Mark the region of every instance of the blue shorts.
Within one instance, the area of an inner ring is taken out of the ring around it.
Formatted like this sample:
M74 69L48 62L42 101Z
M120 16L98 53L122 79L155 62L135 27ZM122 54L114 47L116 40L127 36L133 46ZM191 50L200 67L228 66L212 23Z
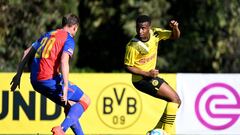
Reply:
M31 83L34 89L35 90L40 93L54 102L59 105L64 106L64 102L61 101L61 97L63 94L63 81L62 76L58 75L52 79L50 79L42 81L31 81ZM69 81L68 84L68 92L67 99L73 101L78 102L83 95L84 94L82 90L77 86L73 84Z

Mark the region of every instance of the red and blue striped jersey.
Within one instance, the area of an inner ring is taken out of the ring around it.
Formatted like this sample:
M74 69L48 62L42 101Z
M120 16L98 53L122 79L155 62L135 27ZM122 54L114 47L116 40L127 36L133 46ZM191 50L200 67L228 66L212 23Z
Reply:
M73 37L67 32L62 29L58 29L54 31L52 31L47 33L41 37L35 42L31 45L35 48L36 51L35 56L31 65L31 80L46 80L51 79L55 76L59 74L60 71L59 71L62 53L67 52L71 57L73 54L75 43Z

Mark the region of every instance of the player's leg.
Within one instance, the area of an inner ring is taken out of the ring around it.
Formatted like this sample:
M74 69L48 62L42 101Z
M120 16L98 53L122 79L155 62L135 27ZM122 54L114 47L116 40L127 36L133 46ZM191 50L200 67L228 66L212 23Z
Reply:
M163 128L164 130L168 130L173 129L172 126L173 123L175 119L177 110L180 104L181 104L181 100L179 99L178 95L166 82L166 81L161 78L157 77L158 78L146 78L138 82L133 82L133 85L139 90L145 93L150 95L164 100L167 101L167 104L164 112L162 116L159 121L155 127L156 128Z
M164 81L160 86L158 91L157 92L157 97L165 99L166 101L175 103L179 105L180 107L181 101L178 95L175 90Z
M174 133L174 129L173 124L175 120L177 111L179 106L180 106L181 102L181 101L177 93L164 81L161 85L158 91L157 90L157 95L158 97L166 100L167 101L168 101L164 112L160 120L156 126L157 127L162 127L166 132L170 133Z
M82 135L83 133L79 120L77 120L71 127L72 131L76 134L74 135ZM85 112L88 107L90 103L90 98L85 94L81 97L80 101L77 101L83 106L84 110Z
M51 79L44 81L31 81L33 87L35 91L36 91L43 95L52 101L59 105L63 105L61 103L61 99L59 95L62 91L60 86L58 86L59 82L58 84L59 81L56 81L59 79L54 78L56 79ZM65 134L64 131L63 131L61 126L55 126L57 127L53 127L52 130L51 130L54 135L63 135Z
M157 98L159 98L157 94L158 91L160 86L161 86L164 81L156 78L155 79L151 78L145 78L137 82L133 82L134 87L138 90L142 92ZM160 122L158 122L157 126L154 128L161 128L163 124ZM148 134L146 135L150 134L150 133L152 129L146 133Z
M79 122L79 120L77 120L74 124L70 126L70 127L74 133L76 135L82 135L83 133L81 126ZM72 105L73 107L73 105L77 103L73 101L71 101L69 99L68 104L68 105L64 107L64 112L66 116L67 116ZM86 95L82 96L81 100L82 100L87 97L84 96ZM87 107L85 105L84 109L85 107L85 111Z
M79 121L77 121L77 122L73 124L70 128L71 128L75 135L79 135L83 134L83 130L82 129Z
M54 127L52 131L53 133L53 135L64 135L61 133L60 133L62 129L62 132L64 133L70 126L75 135L83 135L83 132L80 124L78 120L81 116L83 113L87 108L89 104L89 103L83 101L86 97L86 95L83 95L82 98L80 98L79 102L68 101L69 103L69 104L66 108L65 106L66 117L62 123L61 124L61 129L59 128L60 126ZM54 134L54 130L55 128L55 132Z
M65 132L69 127L73 126L72 127L72 128L76 135L82 135L83 133L82 129L81 128L80 123L78 123L78 119L80 118L83 113L87 108L90 103L90 99L87 95L82 92L82 90L75 85L71 84L69 84L68 99L71 106L68 113L66 117L62 123L61 126Z
M71 104L68 115L65 119L61 125L62 126L57 126L52 129L53 134L56 135L63 135L66 130L76 122L77 122L79 118L86 109L89 104L90 100L82 91L82 90L75 85L69 83L68 96L68 101L72 101L76 103L75 104ZM55 78L50 80L38 82L32 82L32 84L35 90L42 94L57 104L62 106L65 107L64 102L61 101L62 88L60 81L62 80L60 76L58 76ZM78 128L78 129L74 131L79 131L81 130L80 124L76 124L78 125L74 126L74 129Z
M83 114L84 110L81 104L77 103L73 105L70 108L68 113L67 114L66 118L64 120L61 124L61 126L64 132L66 132L68 128L72 126L78 122L78 120L82 114ZM83 134L82 130L79 134L81 133L81 135Z
M74 134L78 135L77 134L82 132L82 129L80 124L79 121L77 121L71 126L70 127L74 133ZM76 103L72 101L69 101L67 106L64 107L64 112L66 117L68 113L71 106L72 105Z

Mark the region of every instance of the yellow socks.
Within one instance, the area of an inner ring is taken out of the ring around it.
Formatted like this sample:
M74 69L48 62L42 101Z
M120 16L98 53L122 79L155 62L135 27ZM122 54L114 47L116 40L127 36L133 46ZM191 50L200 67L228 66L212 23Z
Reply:
M169 134L175 134L175 128L174 123L176 116L176 115L178 108L179 104L171 102L168 102L164 112L160 120L156 126L155 128L162 128L164 130Z
M165 116L164 116L165 118L164 125L163 129L168 133L171 134L175 134L175 128L174 123L176 116L176 115L178 108L179 104L171 102L168 102L168 103L165 110Z

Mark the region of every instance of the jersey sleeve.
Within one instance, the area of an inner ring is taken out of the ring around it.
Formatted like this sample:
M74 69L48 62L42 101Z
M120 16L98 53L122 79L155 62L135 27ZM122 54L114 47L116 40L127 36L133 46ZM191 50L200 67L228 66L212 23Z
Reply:
M38 41L34 41L36 42L32 43L32 47L36 50L40 47L40 43Z
M159 39L159 42L161 40L165 40L170 38L172 33L172 31L170 30L166 30L159 28L154 28L153 30L155 37L156 35Z
M124 63L125 65L130 66L134 66L134 65L136 58L136 57L138 53L138 51L132 46L127 45L125 54Z
M72 57L74 51L75 43L73 38L69 36L68 36L63 47L63 51L67 53Z
M36 51L41 45L41 43L44 37L46 37L50 34L48 33L50 32L46 33L33 43L32 42L32 46Z

